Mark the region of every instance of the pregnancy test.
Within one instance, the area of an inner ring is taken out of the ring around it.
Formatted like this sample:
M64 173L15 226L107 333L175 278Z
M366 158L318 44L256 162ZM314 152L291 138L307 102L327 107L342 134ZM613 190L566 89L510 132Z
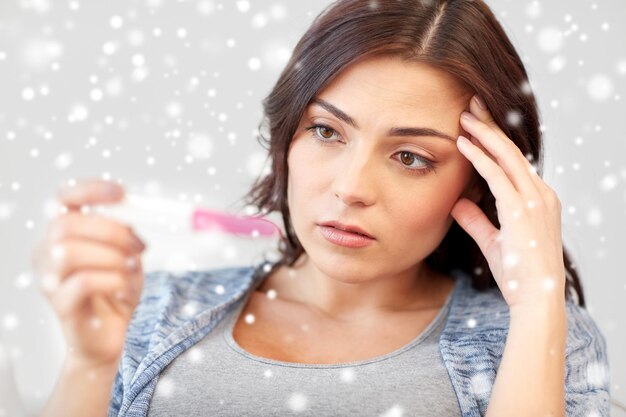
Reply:
M110 217L134 225L151 227L155 226L161 229L166 228L171 232L220 232L232 235L251 237L272 238L283 235L279 226L264 216L256 216L236 215L225 211L198 206L192 203L172 200L160 197L127 192L121 201L113 204L90 206L91 211L97 214Z

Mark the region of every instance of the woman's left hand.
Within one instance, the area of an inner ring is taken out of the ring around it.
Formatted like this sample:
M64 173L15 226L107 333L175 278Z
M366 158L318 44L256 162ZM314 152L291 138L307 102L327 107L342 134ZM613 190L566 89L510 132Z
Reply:
M496 124L488 110L480 108L474 96L470 102L470 110L473 120L461 116L461 125L471 136L471 143L465 145L460 138L457 145L462 154L467 158L486 181L496 200L497 213L501 229L496 228L478 206L466 198L461 198L452 209L451 215L457 222L477 243L488 263L491 271L509 307L531 306L547 302L564 301L564 288L566 279L561 236L561 204L555 192L541 179L532 165L510 138Z

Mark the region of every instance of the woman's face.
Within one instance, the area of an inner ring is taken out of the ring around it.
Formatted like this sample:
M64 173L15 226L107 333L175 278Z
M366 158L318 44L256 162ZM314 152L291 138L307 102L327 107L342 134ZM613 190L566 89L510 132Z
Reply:
M474 167L458 150L455 141L459 134L470 137L460 126L459 116L468 106L473 93L465 89L446 73L422 63L409 63L390 57L370 57L355 63L344 71L316 97L324 104L312 104L306 109L290 145L288 156L288 203L295 232L304 249L316 266L327 274L345 282L360 282L374 276L400 274L416 267L441 243L453 220L449 212L467 187ZM319 223L332 220L359 226L376 238L368 247L349 248L331 243L321 233ZM388 134L392 128L434 129L450 138L444 138L427 133L420 135ZM352 124L325 107L332 106L351 118Z

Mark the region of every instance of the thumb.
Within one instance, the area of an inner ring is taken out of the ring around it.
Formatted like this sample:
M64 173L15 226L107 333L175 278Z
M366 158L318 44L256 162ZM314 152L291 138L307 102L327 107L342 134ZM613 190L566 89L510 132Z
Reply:
M491 222L480 208L473 202L466 198L460 198L451 210L451 215L456 221L476 242L483 254L487 257L489 247L499 235L499 231Z

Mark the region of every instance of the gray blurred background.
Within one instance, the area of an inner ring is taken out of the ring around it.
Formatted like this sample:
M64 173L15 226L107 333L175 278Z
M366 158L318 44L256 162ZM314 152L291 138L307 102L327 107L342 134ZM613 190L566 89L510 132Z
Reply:
M54 194L61 183L93 176L123 183L129 191L221 210L244 211L240 198L266 166L266 153L255 139L261 118L261 101L272 87L296 43L313 19L331 1L211 0L135 0L131 1L33 0L0 1L0 254L0 416L31 416L40 410L54 386L64 348L58 323L33 277L29 257L55 211ZM626 244L624 219L626 203L626 25L626 1L572 1L488 0L526 64L532 88L539 101L545 137L546 155L544 180L557 191L563 204L563 241L575 261L580 274L589 311L608 341L613 416L626 416L622 404L626 404L626 279L618 263ZM236 238L216 233L175 232L143 226L137 229L149 246L144 256L144 269L191 269L248 264L271 252L277 240Z

